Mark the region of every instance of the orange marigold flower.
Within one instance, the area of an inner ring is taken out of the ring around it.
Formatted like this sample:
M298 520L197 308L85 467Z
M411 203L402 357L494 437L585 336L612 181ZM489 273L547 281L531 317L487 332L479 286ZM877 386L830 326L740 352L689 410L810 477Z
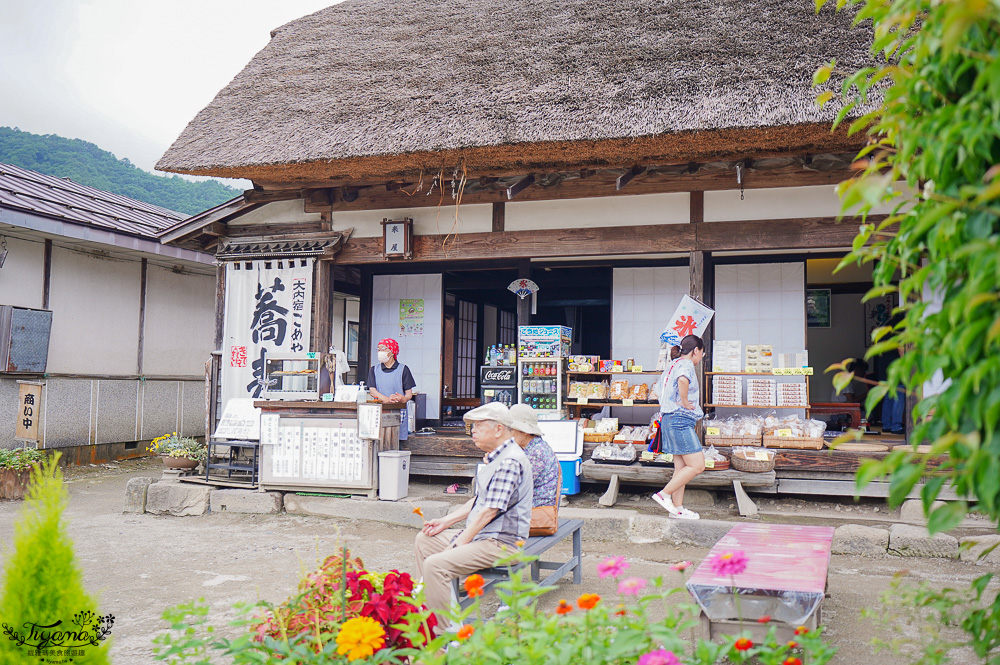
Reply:
M560 615L564 615L569 613L573 611L573 606L568 603L565 599L560 600L555 612Z
M587 593L580 596L577 601L578 606L582 609L587 610L593 609L600 600L600 595Z
M782 665L802 665L802 660L797 657L792 656L785 659L782 663Z
M457 638L464 641L473 635L475 631L474 627L471 625L463 625L457 633Z
M810 631L807 627L803 626L798 626L794 631L794 635L801 635L806 634Z
M753 643L750 639L746 638L738 638L734 644L734 648L738 651L746 651L753 647Z
M769 615L765 615L758 618L757 622L760 623L765 624L770 622L771 620L771 616Z
M424 515L421 508L418 506L413 509L412 513L416 514L422 518L424 517Z
M484 578L479 574L474 574L467 577L464 583L465 590L471 595L474 589L477 589L481 591L485 583Z
M520 548L521 548L525 545L525 541L523 540L519 540L515 542L515 545Z

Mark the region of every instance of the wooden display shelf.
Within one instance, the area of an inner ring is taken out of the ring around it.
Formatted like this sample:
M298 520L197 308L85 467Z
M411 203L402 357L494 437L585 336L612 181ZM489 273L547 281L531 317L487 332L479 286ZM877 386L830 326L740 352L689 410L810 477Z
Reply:
M623 405L620 401L616 402L604 401L589 401L586 403L581 403L573 401L564 401L563 406L573 406L588 407L592 406L599 407L607 406L627 408L640 407L660 407L659 402L638 402L634 403L630 406Z
M709 404L705 404L703 408L722 408L767 409L810 409L810 405L791 405L787 406L775 405L745 405Z
M610 376L633 375L641 376L644 375L660 375L664 372L655 370L651 371L634 372L626 370L619 372L607 372L593 371L589 372L575 371L568 371L566 375Z

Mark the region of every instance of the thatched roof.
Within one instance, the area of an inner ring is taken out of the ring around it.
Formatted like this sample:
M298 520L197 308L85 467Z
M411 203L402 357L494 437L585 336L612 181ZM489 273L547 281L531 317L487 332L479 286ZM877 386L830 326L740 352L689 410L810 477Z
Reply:
M815 107L811 78L816 67L835 57L846 70L866 65L870 32L850 28L850 16L825 9L816 15L813 0L524 0L453 0L444 4L417 0L349 0L275 29L270 43L196 116L156 166L161 170L267 180L322 178L375 178L458 164L461 159L476 172L530 170L540 164L635 163L645 160L705 160L732 155L836 150L852 143L828 131L835 109Z

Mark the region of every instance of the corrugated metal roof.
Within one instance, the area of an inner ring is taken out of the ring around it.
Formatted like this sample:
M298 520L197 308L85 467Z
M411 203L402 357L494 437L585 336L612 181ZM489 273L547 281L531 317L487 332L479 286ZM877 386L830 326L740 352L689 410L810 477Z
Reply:
M71 222L144 238L156 238L158 233L186 218L184 214L165 209L151 204L76 183L71 180L43 174L15 166L0 163L0 207L17 209Z
M322 255L328 248L335 245L341 240L342 234L334 233L331 238L323 240L282 242L229 242L218 251L216 255L217 259L272 258Z

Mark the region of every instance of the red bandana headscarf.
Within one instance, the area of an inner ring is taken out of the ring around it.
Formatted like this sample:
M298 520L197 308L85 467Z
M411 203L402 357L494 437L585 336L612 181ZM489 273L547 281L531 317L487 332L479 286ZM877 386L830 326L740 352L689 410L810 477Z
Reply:
M395 339L389 338L385 338L378 342L378 346L386 346L391 353L393 354L393 358L398 358L399 352L399 346Z

